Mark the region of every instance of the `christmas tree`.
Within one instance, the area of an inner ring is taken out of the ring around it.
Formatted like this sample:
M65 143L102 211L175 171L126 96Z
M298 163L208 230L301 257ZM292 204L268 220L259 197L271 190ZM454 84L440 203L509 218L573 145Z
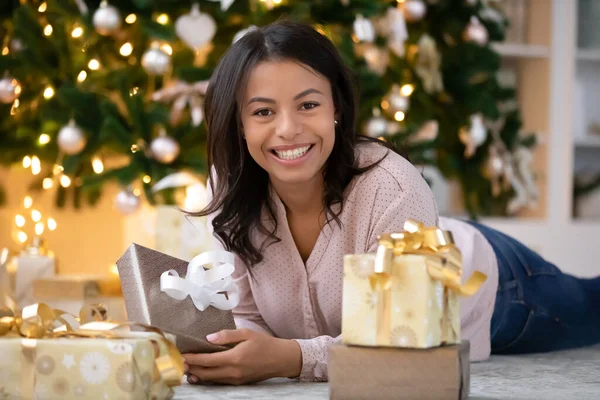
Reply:
M143 194L150 203L174 201L169 190L154 191L159 180L185 170L206 175L205 143L206 128L202 121L202 103L208 80L219 59L231 43L250 30L285 17L310 24L333 41L357 77L360 87L359 131L363 134L382 138L406 149L413 164L436 166L446 178L460 183L466 209L472 215L513 213L523 207L536 192L527 163L534 140L521 135L521 122L514 89L501 87L496 79L502 60L489 43L503 40L507 22L496 0L405 0L389 1L361 0L207 0L203 1L175 0L13 0L0 4L2 51L0 59L0 164L22 163L36 175L31 187L56 191L57 206L97 202L107 181L118 181L123 187L116 200L122 213L134 212Z

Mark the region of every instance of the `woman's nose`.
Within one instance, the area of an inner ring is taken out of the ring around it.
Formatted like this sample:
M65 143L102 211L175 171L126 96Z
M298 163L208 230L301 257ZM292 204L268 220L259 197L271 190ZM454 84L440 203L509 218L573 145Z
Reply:
M291 113L280 113L279 116L280 116L277 122L277 135L282 138L287 140L291 140L298 134L302 133L302 125L298 118Z

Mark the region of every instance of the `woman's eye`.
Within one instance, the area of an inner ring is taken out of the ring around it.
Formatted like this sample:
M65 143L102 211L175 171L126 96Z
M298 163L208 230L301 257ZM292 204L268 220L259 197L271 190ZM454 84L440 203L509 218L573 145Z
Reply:
M255 112L254 115L263 116L270 116L272 114L271 110L267 109L260 109Z
M303 109L307 110L315 108L319 106L319 104L314 102L306 102L308 103L303 103L302 106Z

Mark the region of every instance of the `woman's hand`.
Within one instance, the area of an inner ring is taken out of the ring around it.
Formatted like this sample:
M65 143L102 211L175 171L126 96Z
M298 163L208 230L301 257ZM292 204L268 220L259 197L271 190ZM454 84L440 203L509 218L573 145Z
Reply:
M302 364L302 356L300 347L296 341L276 338L266 334L246 329L224 330L206 337L212 343L221 345L236 344L232 349L210 354L183 354L189 383L208 382L213 382L238 385L260 381L275 377L285 377L294 378L300 375Z

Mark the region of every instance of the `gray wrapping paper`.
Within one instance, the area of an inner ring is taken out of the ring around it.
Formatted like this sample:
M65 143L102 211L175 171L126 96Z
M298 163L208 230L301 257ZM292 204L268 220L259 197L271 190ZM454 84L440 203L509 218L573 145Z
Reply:
M186 274L188 262L133 243L117 262L118 269L126 308L129 321L150 325L175 335L177 347L181 353L209 353L225 350L230 347L214 345L205 339L207 335L225 329L236 329L232 312L228 310L220 310L211 306L202 312L197 309L189 296L182 301L171 298L160 290L160 277L163 272L173 269L183 278Z

